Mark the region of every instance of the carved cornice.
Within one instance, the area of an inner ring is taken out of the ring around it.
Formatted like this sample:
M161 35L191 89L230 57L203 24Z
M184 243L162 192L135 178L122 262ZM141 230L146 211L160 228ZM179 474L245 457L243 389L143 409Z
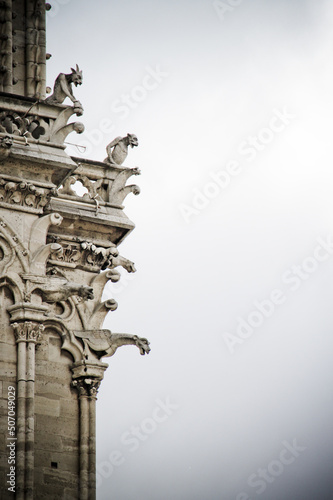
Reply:
M45 328L42 324L30 321L26 321L21 323L13 323L12 326L13 327L17 343L22 342L29 342L36 343L41 340L42 333Z
M114 244L108 247L98 245L92 241L85 241L75 237L72 241L64 240L59 236L52 234L48 236L48 241L60 244L63 250L62 253L55 254L51 254L48 262L49 266L59 266L71 268L78 268L92 272L99 272L100 270L111 269L121 266L129 272L135 272L134 263L119 255L119 251ZM115 271L112 277L110 276L111 281L117 281L120 275Z

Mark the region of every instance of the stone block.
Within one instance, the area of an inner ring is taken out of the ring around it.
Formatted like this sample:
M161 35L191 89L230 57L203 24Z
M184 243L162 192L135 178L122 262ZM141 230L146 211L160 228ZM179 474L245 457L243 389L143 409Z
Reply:
M50 436L47 432L43 433L36 432L35 435L35 453L39 453L37 452L42 451L48 450L52 451L56 450L61 451L62 449L62 440L61 436L57 435L52 435L50 438ZM36 416L36 420L38 421L38 416Z
M61 436L60 438L61 442L61 449L65 452L78 452L79 448L79 429L77 428L75 434L74 432L72 437Z
M58 469L51 470L44 469L43 474L44 485L48 486L49 485L53 485L57 487L68 487L69 484L74 484L78 482L77 475L69 472L63 471L59 473Z
M50 436L57 435L70 437L74 434L77 427L77 421L73 419L74 420L67 419L65 423L56 418L44 415L37 415L36 422L36 427L38 434L48 436L48 440L50 440Z
M61 418L65 420L65 419L70 418L76 420L78 423L79 415L79 405L78 400L68 399L61 399L60 402L60 412Z
M57 464L57 471L60 476L63 472L63 471L72 473L77 474L79 470L79 454L77 449L75 453L64 452L62 451L43 451L39 450L35 455L35 467L39 468L43 468L45 471L49 469L51 473L53 470L50 462Z
M35 400L35 413L38 414L45 415L54 416L58 417L60 414L60 403L59 399L50 398L36 395Z
M13 344L9 344L6 342L0 342L0 344L1 358L6 361L3 363L2 370L9 364L14 364L14 367L16 364L17 355L16 352L16 346Z

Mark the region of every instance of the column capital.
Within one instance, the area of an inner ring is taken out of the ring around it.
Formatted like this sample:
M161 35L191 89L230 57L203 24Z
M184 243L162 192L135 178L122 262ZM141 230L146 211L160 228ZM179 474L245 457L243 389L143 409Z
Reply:
M101 382L104 376L104 372L108 366L108 364L100 362L88 362L84 360L80 362L74 363L71 369L73 373L73 379L72 386L77 388L79 396L83 396L96 398L97 393Z
M97 394L101 381L102 380L97 378L81 377L83 378L74 379L72 383L72 386L76 388L78 390L78 394L80 397L83 396L92 398L96 398Z
M44 325L36 322L28 321L18 323L16 322L11 325L13 327L17 343L22 342L31 342L35 344L41 340L42 333L45 329Z

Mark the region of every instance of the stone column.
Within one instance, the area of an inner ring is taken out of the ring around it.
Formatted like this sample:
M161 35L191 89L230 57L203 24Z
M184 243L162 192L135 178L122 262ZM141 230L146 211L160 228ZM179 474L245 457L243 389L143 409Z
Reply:
M26 343L24 338L20 338L19 334L17 334L17 409L16 424L17 446L17 460L16 464L17 468L17 491L16 496L17 500L24 500L25 476L25 445L26 419L25 415L26 407Z
M96 500L96 408L97 392L99 387L100 381L97 386L92 386L90 390L89 407L89 500Z
M36 344L39 340L44 329L44 325L31 321L26 321L12 324L15 333L17 345L17 494L16 498L20 500L33 500L34 496L34 424L35 420L34 401L35 390L34 386L35 380L35 348Z
M95 406L96 396L101 379L97 378L81 377L73 381L73 386L77 388L79 397L80 413L80 479L79 486L80 493L79 500L95 500L96 496L96 448L95 439L96 429Z
M99 362L94 363L82 361L74 364L72 368L73 374L73 386L77 388L79 397L80 415L80 421L79 425L80 431L80 493L79 500L96 500L96 409L95 409L98 390L105 370L109 365Z

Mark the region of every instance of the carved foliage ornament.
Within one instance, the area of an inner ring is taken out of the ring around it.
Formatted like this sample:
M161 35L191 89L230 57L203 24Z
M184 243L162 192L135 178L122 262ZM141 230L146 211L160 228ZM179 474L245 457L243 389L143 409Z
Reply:
M101 381L101 380L97 378L87 377L81 377L72 381L72 386L75 387L78 391L79 396L83 396L96 397Z
M134 272L135 270L133 263L119 256L119 252L115 246L105 247L98 246L92 242L86 241L81 241L77 243L62 244L62 253L57 255L55 254L51 254L50 261L57 262L58 266L62 263L71 265L71 267L78 265L93 270L93 268L103 269L112 268L121 265L130 272ZM58 241L58 237L54 237L51 239Z
M14 329L16 340L16 342L32 342L37 343L41 338L42 333L45 329L44 325L30 321L26 321L21 323L13 323L12 326Z
M48 202L49 195L54 193L48 190L37 187L31 183L23 182L18 182L8 181L0 177L0 202L8 203L14 205L28 207L36 209L44 207Z
M77 263L80 259L81 255L80 254L80 250L78 246L78 245L69 244L67 245L62 245L62 250L63 248L62 254L57 255L53 254L51 254L52 261L53 260L57 260L61 262L64 262L73 264Z

